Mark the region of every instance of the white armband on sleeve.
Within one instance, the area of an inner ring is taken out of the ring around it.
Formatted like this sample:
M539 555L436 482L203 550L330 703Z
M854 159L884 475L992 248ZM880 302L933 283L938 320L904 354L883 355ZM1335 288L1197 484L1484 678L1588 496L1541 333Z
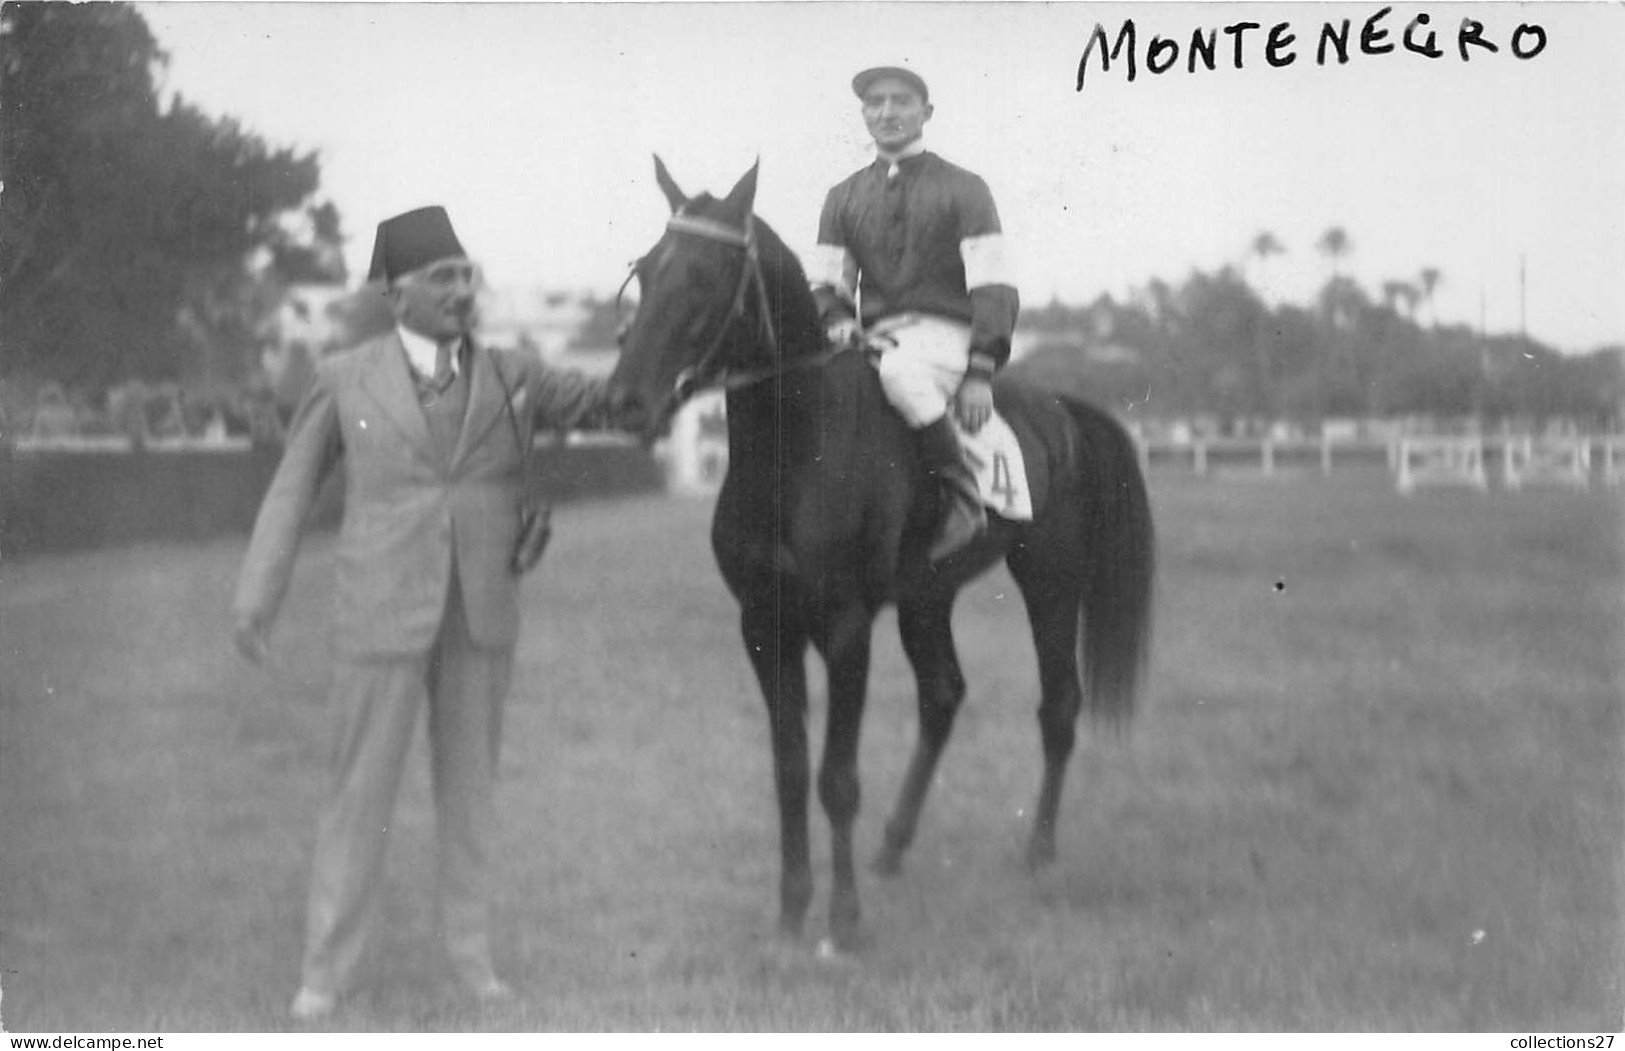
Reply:
M964 269L967 290L990 285L1014 285L1006 261L1003 233L992 233L963 239L960 246Z
M857 272L856 262L846 248L836 245L818 244L813 249L807 260L809 283L813 288L828 287L849 302L855 299Z

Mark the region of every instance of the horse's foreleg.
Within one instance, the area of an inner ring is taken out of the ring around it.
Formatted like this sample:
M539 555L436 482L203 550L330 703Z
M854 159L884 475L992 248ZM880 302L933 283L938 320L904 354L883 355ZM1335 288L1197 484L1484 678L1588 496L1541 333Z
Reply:
M861 797L857 761L861 723L865 705L870 656L872 613L864 608L847 609L833 617L820 643L828 671L829 696L825 746L819 781L820 798L831 825L833 885L830 908L832 941L837 949L852 952L859 944L861 912L853 858L853 828Z
M1056 820L1068 762L1075 746L1076 722L1082 702L1077 653L1079 610L1074 590L1054 587L1053 583L1039 594L1027 594L1028 610L1038 656L1042 696L1038 713L1044 757L1044 773L1027 854L1028 864L1036 870L1053 861L1056 855Z
M806 721L807 697L804 657L807 639L800 626L786 623L777 609L769 605L766 609L746 608L742 620L744 642L768 708L781 832L781 933L799 937L813 891L809 846L808 811L810 768Z
M902 644L916 676L920 726L918 739L892 817L886 824L884 844L873 865L877 872L887 875L899 874L903 855L913 841L921 811L936 768L951 733L955 717L965 694L966 684L956 655L951 632L951 595L937 595L925 600L900 601L898 616Z

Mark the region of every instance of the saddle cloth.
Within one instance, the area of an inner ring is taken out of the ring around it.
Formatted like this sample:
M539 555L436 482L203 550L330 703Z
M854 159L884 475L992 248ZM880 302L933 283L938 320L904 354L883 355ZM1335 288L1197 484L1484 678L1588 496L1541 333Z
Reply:
M1023 452L1016 433L996 408L985 425L972 436L961 426L950 406L948 415L975 480L983 503L989 510L1009 520L1032 521L1034 514L1034 499ZM947 344L968 339L968 327L957 323L930 325L937 319L925 319L915 314L905 314L881 321L866 334L865 355L869 365L879 371L882 355L896 346L901 330L912 329L929 340L934 336ZM944 372L940 380L943 392L950 391L958 379Z
M1033 499L1022 449L1011 426L996 411L975 435L967 434L950 410L949 417L958 436L967 462L971 467L984 504L991 511L1008 520L1031 521L1034 514Z

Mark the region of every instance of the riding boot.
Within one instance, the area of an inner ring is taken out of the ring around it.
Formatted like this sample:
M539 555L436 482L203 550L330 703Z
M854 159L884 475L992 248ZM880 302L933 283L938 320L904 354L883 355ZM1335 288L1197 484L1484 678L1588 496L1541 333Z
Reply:
M987 517L973 473L965 462L962 447L947 415L917 431L919 447L926 469L941 484L946 504L941 530L929 553L931 562L940 561L970 544L987 529Z

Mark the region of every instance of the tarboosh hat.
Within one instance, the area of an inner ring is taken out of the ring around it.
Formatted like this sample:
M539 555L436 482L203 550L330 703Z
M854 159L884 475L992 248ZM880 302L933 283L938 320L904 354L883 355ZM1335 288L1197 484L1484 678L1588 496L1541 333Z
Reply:
M369 281L389 281L441 259L467 256L454 231L446 211L442 206L434 205L408 211L379 223L368 277Z

